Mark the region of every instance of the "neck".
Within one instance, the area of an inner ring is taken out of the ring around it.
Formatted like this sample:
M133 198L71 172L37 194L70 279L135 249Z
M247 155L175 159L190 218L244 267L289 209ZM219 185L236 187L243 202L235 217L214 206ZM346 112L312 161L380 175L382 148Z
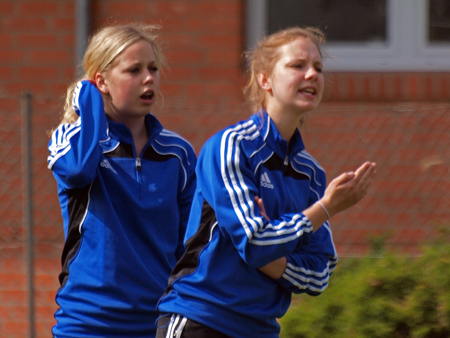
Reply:
M140 155L144 147L148 140L149 136L147 128L145 122L145 118L143 122L143 120L137 121L131 121L135 123L126 123L127 126L130 130L133 137L136 153L137 156L141 156Z
M267 105L269 106L265 109L277 128L278 131L283 139L289 142L296 130L300 124L301 119L304 113L298 112L298 110L294 111L291 111L287 109L279 109L279 107Z

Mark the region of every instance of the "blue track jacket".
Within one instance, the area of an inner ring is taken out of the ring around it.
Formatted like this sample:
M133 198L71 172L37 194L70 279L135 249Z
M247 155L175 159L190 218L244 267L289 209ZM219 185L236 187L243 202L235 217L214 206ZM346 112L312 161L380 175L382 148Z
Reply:
M292 292L318 295L327 287L329 277L337 262L330 226L326 221L314 234L310 221L301 212L321 198L326 186L325 173L318 163L305 151L300 132L296 132L290 143L289 152L287 142L283 140L267 113L263 112L254 115L249 119L218 133L207 142L200 153L197 165L197 185L185 239L187 250L175 268L170 278L168 288L157 306L161 313L177 313L208 326L231 337L238 338L278 338L280 328L276 320L284 315L289 306ZM287 267L281 279L275 280L260 272L258 268L283 256L287 257ZM271 221L264 219L254 201L255 196L262 197L267 215Z
M62 124L55 130L49 143L48 165L56 178L64 225L64 231L66 240L62 256L62 272L59 277L61 286L55 297L59 307L55 314L57 322L52 331L55 337L154 337L156 333L156 304L166 288L169 274L184 251L183 241L195 185L195 172L196 156L194 150L184 139L172 132L165 130L153 115L149 114L145 119L150 137L140 157L136 157L131 133L125 125L109 121L105 115L102 97L96 87L87 81L79 82L75 92L74 107L80 118L73 124Z

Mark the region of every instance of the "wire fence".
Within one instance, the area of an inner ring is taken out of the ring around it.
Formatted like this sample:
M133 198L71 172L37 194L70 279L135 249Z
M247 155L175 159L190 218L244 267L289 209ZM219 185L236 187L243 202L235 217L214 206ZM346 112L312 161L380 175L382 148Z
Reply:
M436 239L442 229L448 229L450 222L450 104L443 103L417 104L394 103L390 104L347 104L327 102L308 117L307 125L302 133L307 149L325 169L329 180L344 171L353 170L366 160L378 162L378 173L369 194L354 208L336 216L332 221L333 234L339 255L356 257L376 253L377 248L384 247L403 255L419 256L421 246ZM64 238L55 182L46 164L48 131L58 123L61 101L30 96L27 104L24 97L0 98L0 146L0 172L2 179L0 191L0 308L3 316L0 322L0 337L47 337L54 322L53 314L56 309L54 296L59 286L57 278L60 271L60 259ZM249 112L239 107L191 106L187 107L165 106L158 115L167 128L179 132L193 143L198 152L206 138L226 125L247 117Z

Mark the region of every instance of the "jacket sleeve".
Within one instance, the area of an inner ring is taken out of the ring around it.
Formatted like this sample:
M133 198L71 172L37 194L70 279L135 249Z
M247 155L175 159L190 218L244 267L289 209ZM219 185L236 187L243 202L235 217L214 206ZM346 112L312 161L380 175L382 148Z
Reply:
M315 231L309 242L290 254L286 256L287 264L284 274L277 280L278 284L291 292L296 293L305 293L316 296L322 293L326 289L330 277L338 261L337 255L333 241L331 228L329 222L327 221ZM316 170L314 179L311 182L311 187L308 205L316 203L324 194L326 183L325 171L321 170Z
M178 197L180 212L179 240L179 243L177 248L176 255L177 260L179 260L185 251L184 238L186 231L188 221L197 180L196 179L195 168L197 159L194 151L189 145L187 159L185 165L186 177L186 181L181 192Z
M284 274L277 281L279 285L291 292L296 293L306 293L315 296L320 294L325 290L328 285L329 278L334 270L338 260L335 248L332 239L331 229L327 221L314 234L309 243L303 246L290 255L286 256L287 260L287 265Z
M100 146L100 142L106 140L107 125L102 96L96 87L87 80L79 82L74 92L73 108L80 117L74 124L62 124L54 131L48 146L50 154L47 159L48 163L48 168L52 170L59 185L64 189L69 189L86 186L94 181L102 150Z
M206 143L200 154L197 169L198 186L204 198L214 209L219 228L224 235L229 237L243 260L250 266L257 268L261 267L278 258L288 255L309 241L313 231L310 221L300 212L281 215L278 219L274 219L269 222L260 215L260 211L254 202L254 198L258 193L256 178L239 146L241 135L232 129L217 135Z

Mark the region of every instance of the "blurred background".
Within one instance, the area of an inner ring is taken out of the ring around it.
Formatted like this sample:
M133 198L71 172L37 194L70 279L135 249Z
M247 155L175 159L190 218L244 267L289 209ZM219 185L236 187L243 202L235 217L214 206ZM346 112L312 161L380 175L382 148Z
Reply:
M309 115L307 125L302 132L307 149L325 168L329 180L346 170L353 170L365 160L378 162L378 174L369 195L356 207L335 217L331 223L339 256L344 258L375 257L374 246L378 245L403 257L420 257L422 246L435 240L450 221L450 1L444 0L77 0L1 0L0 5L0 298L0 337L50 337L56 308L54 296L59 286L60 259L64 238L55 182L47 165L48 132L59 124L66 87L77 77L79 64L88 35L104 25L135 21L161 25L159 34L170 66L161 80L164 99L153 112L166 128L177 132L190 141L198 154L205 140L219 130L252 114L245 106L242 90L246 80L246 67L241 57L262 36L292 25L320 27L328 37L325 64L326 87L323 101L317 110Z

